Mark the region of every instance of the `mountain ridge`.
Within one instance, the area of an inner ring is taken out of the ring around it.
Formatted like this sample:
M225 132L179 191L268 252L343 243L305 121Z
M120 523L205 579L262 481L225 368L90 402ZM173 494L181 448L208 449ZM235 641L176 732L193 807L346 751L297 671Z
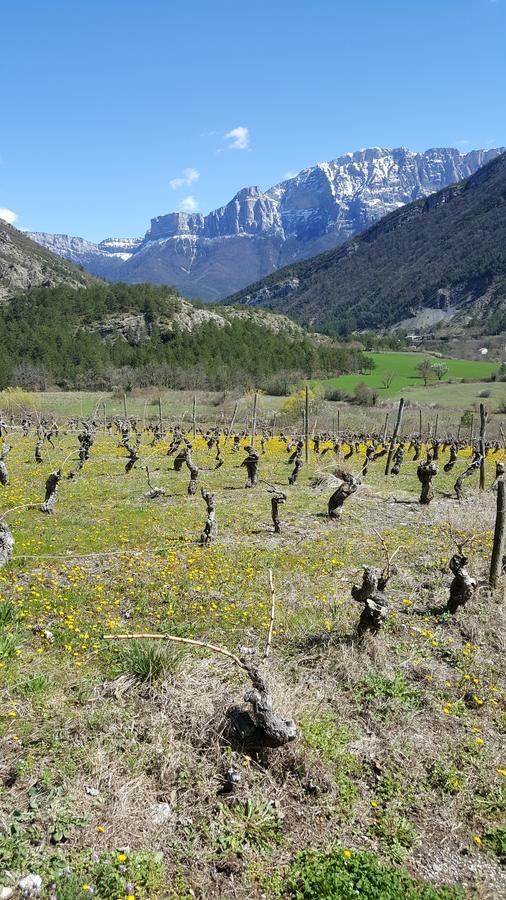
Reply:
M171 284L187 296L216 301L283 266L339 245L398 207L434 192L475 172L478 168L498 155L499 150L474 150L462 155L456 148L434 148L418 153L402 147L392 149L375 147L362 149L310 167L264 191L255 186L243 188L226 204L207 214L174 212L154 217L144 238L109 238L97 244L73 237L34 232L29 235L44 246L103 278L130 283L149 281L155 284Z
M303 324L348 333L355 330L387 329L393 326L430 327L452 323L452 328L471 325L478 331L488 325L494 333L506 328L506 152L467 178L389 214L368 229L337 248L284 268L228 298L227 303L263 307L283 312Z

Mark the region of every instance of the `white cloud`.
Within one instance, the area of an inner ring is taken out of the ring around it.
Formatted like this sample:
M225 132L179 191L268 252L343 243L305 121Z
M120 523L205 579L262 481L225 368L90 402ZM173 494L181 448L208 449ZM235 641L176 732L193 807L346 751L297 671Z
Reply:
M182 177L177 177L170 180L169 183L170 187L175 190L179 189L184 186L189 186L200 178L200 172L194 168L189 167L184 169L182 173Z
M11 210L7 208L0 208L0 218L10 224L14 224L18 217L16 213Z
M180 204L180 210L188 213L192 213L197 211L199 205L197 200L193 196L189 195L182 200Z
M229 149L248 150L250 137L248 128L243 126L238 126L224 135L224 139L230 141Z
M288 180L295 177L298 173L294 171L290 170L287 170L283 175L283 180Z

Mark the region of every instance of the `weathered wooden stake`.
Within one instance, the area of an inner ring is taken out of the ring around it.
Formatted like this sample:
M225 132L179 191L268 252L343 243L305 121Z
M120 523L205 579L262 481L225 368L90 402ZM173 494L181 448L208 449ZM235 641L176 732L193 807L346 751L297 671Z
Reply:
M127 402L126 395L127 394L123 393L123 399L124 415L126 420L128 418L127 407Z
M387 435L388 422L389 418L389 413L387 413L385 419L383 431L383 439L382 437L383 442L385 442Z
M305 393L305 457L306 465L309 461L309 385L306 384Z
M396 422L390 445L386 463L385 474L387 477L390 473L390 468L392 460L395 444L397 440L401 422L404 404L404 398L400 398Z
M158 398L159 414L159 420L160 430L163 435L164 432L163 423L162 404L161 397Z
M192 431L193 439L195 439L196 435L196 397L194 394L193 398L192 411Z
M479 486L480 490L485 490L485 458L486 454L485 441L487 418L484 404L480 403L480 452L481 456L480 471L480 477Z
M257 401L258 395L255 391L254 397L252 419L251 446L254 446L255 440L256 431L257 411Z
M226 444L226 442L230 436L235 423L235 420L237 415L239 403L237 402L236 401L234 411L232 417L228 430L225 441Z
M490 586L494 589L498 587L502 572L504 554L506 538L506 484L502 478L497 484L497 507L494 538L489 579Z

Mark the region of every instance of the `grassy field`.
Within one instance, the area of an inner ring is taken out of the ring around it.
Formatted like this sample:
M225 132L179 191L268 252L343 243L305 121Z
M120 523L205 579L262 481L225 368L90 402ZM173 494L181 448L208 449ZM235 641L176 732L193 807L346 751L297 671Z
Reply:
M100 420L104 419L104 405L106 417L124 416L125 404L128 416L135 418L141 422L153 420L159 416L159 399L161 400L163 413L168 421L180 420L187 421L191 418L194 393L189 391L176 391L147 389L142 391L134 391L124 395L120 392L53 391L39 392L21 392L0 392L0 407L6 414L13 413L18 416L25 411L40 417L54 415L61 417L74 417L86 418L94 416ZM223 395L197 391L198 409L200 416L215 418Z
M325 386L341 389L347 393L352 393L359 382L363 382L369 387L379 391L381 397L397 397L408 388L416 389L418 402L427 403L434 402L430 398L438 382L425 388L417 367L422 360L429 359L435 364L441 363L447 365L448 371L442 378L443 383L467 378L483 381L499 369L499 364L491 362L436 357L429 354L393 352L375 352L370 354L374 360L376 366L371 373L363 375L356 374L327 379L322 382ZM388 387L384 386L385 375L392 375L391 382Z
M455 410L462 409L477 409L482 401L490 411L506 411L506 382L485 383L481 382L464 384L460 383L448 383L440 382L426 388L422 386L408 388L405 392L405 396L410 403L427 405Z
M498 370L498 363L452 359L444 360L449 370L443 381L424 386L416 367L423 357L415 353L373 353L376 367L369 375L346 375L311 383L321 389L336 388L352 395L357 384L363 382L379 392L379 405L375 408L364 409L353 405L320 401L317 416L319 427L330 429L336 423L338 407L343 428L369 429L382 427L385 415L402 393L408 402L405 414L406 432L418 429L418 407L427 407L426 419L433 417L432 409L441 409L439 419L442 427L456 432L462 411L467 409L476 410L483 401L491 413L501 413L506 406L506 382L478 382L466 384L454 380L463 378L484 379ZM231 389L223 392L183 391L150 388L134 390L126 394L126 414L143 423L158 418L160 399L165 423L169 425L191 421L193 400L196 395L198 421L223 426L230 422L237 402L236 426L251 427L253 394ZM0 392L0 413L20 415L26 412L37 418L53 416L83 418L93 416L100 421L105 413L107 417L124 416L123 392L50 391L37 393L14 391ZM258 400L258 422L260 427L271 427L274 415L280 420L284 397L260 393ZM396 373L389 388L381 387L385 373ZM491 421L492 431L498 431L499 424ZM442 360L431 356L435 363Z
M465 483L467 499L459 504L450 498L453 480L466 467L470 453L462 452L453 474L438 473L435 500L426 509L417 503L419 485L409 452L399 476L386 481L381 459L346 505L339 524L324 515L333 483L331 454L312 458L294 487L287 487L287 453L282 441L271 439L261 460L261 478L287 491L281 536L272 534L267 483L246 491L242 456L225 447L225 464L214 472L214 455L200 438L193 449L202 482L216 493L219 536L206 551L197 545L206 514L203 501L186 497L187 472L174 473L165 442L153 447L145 434L137 467L125 476L125 453L114 436L100 433L80 477L61 483L53 517L38 512L45 478L76 446L75 436L62 434L38 466L33 459L34 436L13 435L8 461L11 480L0 492L0 517L5 513L16 542L13 560L0 571L0 885L12 886L29 873L42 876L42 897L71 900L91 893L100 900L208 897L261 898L352 898L389 898L499 897L506 889L500 859L504 856L506 780L500 622L503 607L481 587L469 605L453 618L443 611L451 578L447 563L454 548L449 531L475 538L469 550L471 571L484 586L492 540L495 495L477 492L475 478ZM269 566L273 570L276 598L272 653L265 667L277 710L297 723L297 741L254 758L220 739L224 710L242 700L248 682L227 659L201 651L104 641L104 634L155 632L207 640L236 652L263 652L270 621ZM392 608L383 632L360 643L353 637L361 608L349 596L364 564L383 565L382 537L398 569L388 588ZM145 464L165 497L148 500ZM240 779L234 793L224 793L225 772L232 767ZM326 476L319 489L310 487L313 475ZM358 473L364 451L348 463ZM495 458L487 464L487 486L493 478Z

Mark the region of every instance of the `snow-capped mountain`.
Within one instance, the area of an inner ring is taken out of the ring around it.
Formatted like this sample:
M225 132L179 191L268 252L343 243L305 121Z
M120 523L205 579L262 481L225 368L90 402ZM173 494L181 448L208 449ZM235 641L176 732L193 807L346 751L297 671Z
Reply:
M74 237L63 234L53 234L41 232L26 232L29 237L56 254L80 266L91 273L109 280L124 280L114 277L115 269L129 259L141 243L143 239L122 239L108 238L98 244L85 240L79 237Z
M404 148L392 149L370 148L347 154L332 161L315 165L264 192L257 187L244 188L226 205L208 214L171 213L153 218L144 239L107 239L97 244L64 235L32 233L28 236L54 252L80 265L89 272L114 281L165 283L175 285L183 294L211 301L227 296L288 263L306 258L342 243L397 208L470 176L480 167L496 157L503 149L477 150L464 154L453 148L431 149L419 154Z

